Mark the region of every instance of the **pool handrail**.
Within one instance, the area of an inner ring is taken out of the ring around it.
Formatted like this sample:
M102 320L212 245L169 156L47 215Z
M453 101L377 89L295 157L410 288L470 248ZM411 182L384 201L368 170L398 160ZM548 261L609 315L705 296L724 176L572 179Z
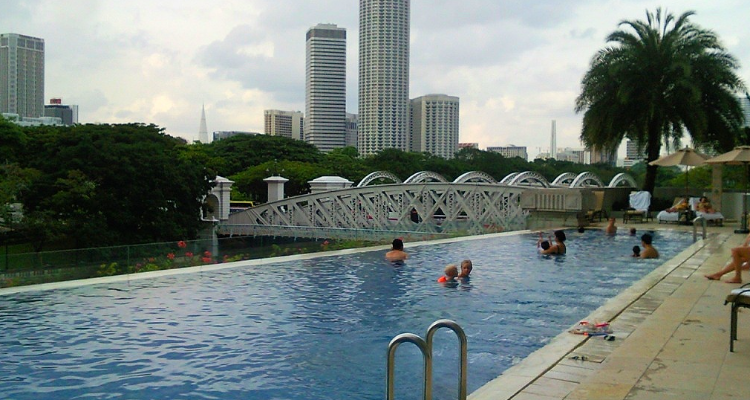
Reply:
M446 319L442 319L434 322L427 330L426 338L427 350L432 355L433 338L438 329L443 328L449 328L455 333L459 341L459 378L458 387L459 385L458 396L458 400L466 400L467 396L467 338L463 329L454 321Z
M706 231L707 227L707 222L705 218L700 216L693 219L693 242L697 242L697 225L700 224L702 228L702 240L706 240L707 235Z
M394 375L395 351L401 343L412 342L419 348L423 355L424 367L424 385L423 400L432 400L432 357L431 353L428 349L426 341L417 335L410 333L404 333L398 335L392 339L388 346L386 384L386 400L394 400Z

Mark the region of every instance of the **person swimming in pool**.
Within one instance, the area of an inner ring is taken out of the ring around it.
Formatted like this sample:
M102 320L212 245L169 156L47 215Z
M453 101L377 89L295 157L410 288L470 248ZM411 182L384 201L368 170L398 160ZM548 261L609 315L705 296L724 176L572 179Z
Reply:
M633 253L632 256L633 257L641 258L640 257L641 250L639 246L635 245L632 249Z
M392 249L386 253L385 258L389 261L393 262L400 261L404 261L408 258L408 254L404 250L404 245L402 240L397 238L393 240L392 245Z
M471 261L472 260L466 259L461 262L459 275L456 277L462 280L468 280L473 269L473 265Z
M606 226L604 230L607 235L615 235L617 231L616 220L614 217L610 217L608 221L608 225Z
M640 258L644 259L651 258L659 258L659 254L657 250L653 247L652 243L653 239L652 235L646 233L641 236L641 240L643 248L640 254Z
M444 271L444 275L438 278L437 282L442 283L449 283L456 282L456 278L458 275L458 270L457 266L453 264L450 264L445 267Z
M560 230L554 231L555 244L552 244L548 249L540 251L543 254L562 255L566 254L567 249L565 244L566 236L564 231Z

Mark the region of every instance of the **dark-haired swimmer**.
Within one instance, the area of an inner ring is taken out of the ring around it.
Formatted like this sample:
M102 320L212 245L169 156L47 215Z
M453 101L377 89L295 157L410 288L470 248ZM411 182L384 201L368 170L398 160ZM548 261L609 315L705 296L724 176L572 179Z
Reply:
M644 259L651 258L659 258L659 253L652 245L653 238L651 234L646 233L641 236L641 238L643 249L640 254L640 258Z
M566 237L565 232L561 230L555 230L554 233L555 240L555 244L551 245L548 249L541 251L541 254L548 254L561 255L566 254L566 247L565 243Z
M408 254L403 251L404 245L402 239L394 239L392 243L392 250L386 253L385 258L389 261L393 262L398 261L403 261L408 259Z

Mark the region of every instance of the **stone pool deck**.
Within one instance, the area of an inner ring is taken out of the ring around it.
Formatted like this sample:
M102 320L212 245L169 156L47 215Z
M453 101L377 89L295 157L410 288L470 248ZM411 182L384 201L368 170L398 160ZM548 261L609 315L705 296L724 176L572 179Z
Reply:
M549 344L471 395L470 400L637 399L750 399L750 321L747 311L739 313L738 336L733 354L729 352L730 306L723 303L728 291L740 285L708 280L703 275L720 269L729 259L729 249L740 244L746 235L732 233L736 224L723 227L708 227L709 237L705 242L701 240L592 314L590 320L611 322L616 340L608 341L600 337L586 338L566 332L555 338ZM692 231L692 227L650 224L637 224L618 227L621 231L632 226L638 229L680 229ZM746 271L743 277L746 283L750 280Z

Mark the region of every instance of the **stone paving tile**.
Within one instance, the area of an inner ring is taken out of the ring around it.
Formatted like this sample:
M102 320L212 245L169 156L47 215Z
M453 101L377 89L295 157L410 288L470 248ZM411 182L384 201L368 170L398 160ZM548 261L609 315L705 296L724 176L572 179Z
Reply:
M679 389L669 389L658 387L645 386L641 385L636 385L632 390L625 398L627 400L657 400L668 399L691 400L705 400L711 395L706 393Z
M718 378L721 367L721 364L716 364L698 363L657 358L649 367L639 382L638 386L644 386L662 389L673 389L710 394Z
M524 393L526 393L547 396L560 399L563 398L577 387L579 383L573 382L553 379L545 377L541 377L531 385L524 389Z
M588 383L580 385L567 396L563 399L568 400L581 400L600 399L615 400L624 399L633 387L632 385L619 383Z
M547 396L536 394L523 392L512 398L515 400L559 400L560 398L561 397L551 396Z

